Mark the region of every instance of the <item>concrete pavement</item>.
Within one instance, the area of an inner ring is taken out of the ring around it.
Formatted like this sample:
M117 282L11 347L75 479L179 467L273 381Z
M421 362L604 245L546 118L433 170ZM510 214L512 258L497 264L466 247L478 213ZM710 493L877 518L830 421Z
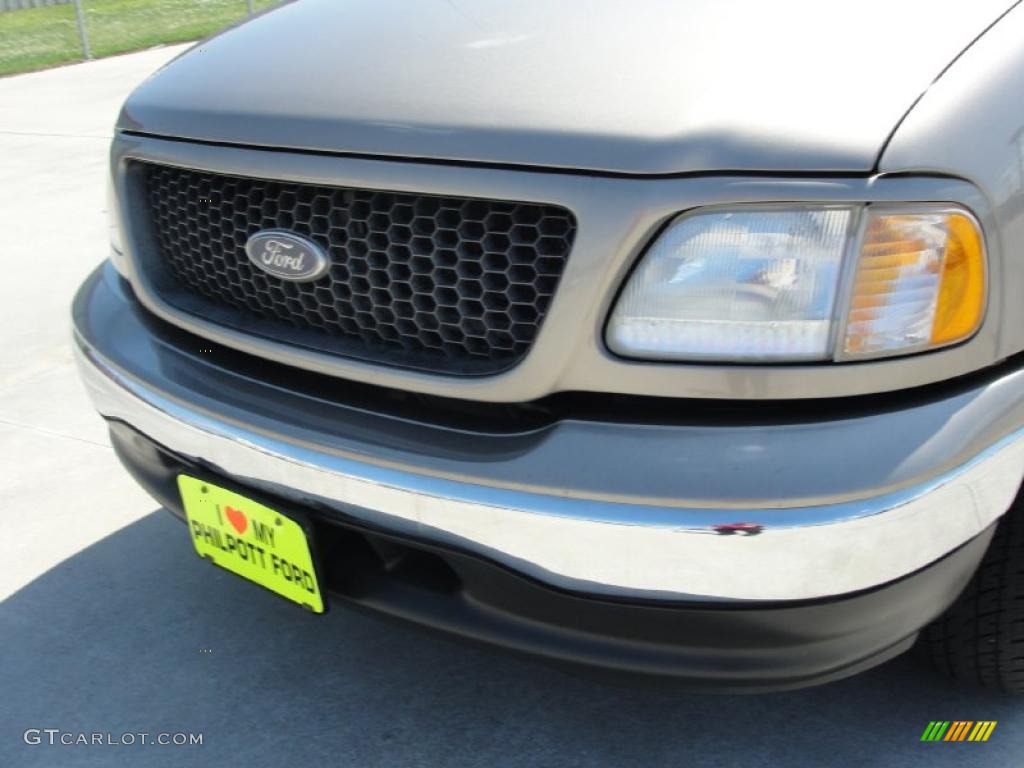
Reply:
M0 479L4 534L0 539L0 600L86 546L152 510L148 497L128 483L111 453L104 425L91 411L74 373L69 344L69 301L77 285L107 254L104 177L107 148L119 107L129 89L185 46L176 46L0 80L0 266L0 456L5 464Z
M0 386L0 766L314 765L373 766L944 766L1009 766L1024 752L1024 703L955 687L904 658L857 678L808 691L752 697L682 695L674 692L614 688L344 609L316 618L195 558L184 531L131 482L113 457L102 423L92 412L74 375L69 349L68 306L75 287L106 253L103 182L106 146L119 102L134 84L180 49L173 47L0 80ZM202 732L203 746L29 746L21 738L28 728L58 728L66 732ZM918 740L929 719L996 719L1000 723L987 744L921 744Z

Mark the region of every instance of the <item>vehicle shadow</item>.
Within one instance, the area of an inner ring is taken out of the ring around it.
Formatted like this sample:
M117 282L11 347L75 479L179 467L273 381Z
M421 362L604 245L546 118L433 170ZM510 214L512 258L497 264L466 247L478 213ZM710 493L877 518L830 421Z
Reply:
M318 618L194 557L182 524L159 510L75 555L0 604L0 766L98 765L277 765L430 766L659 766L1008 765L1024 750L1024 707L1012 699L995 697L947 683L906 657L855 678L804 691L754 696L711 696L617 686L563 674L544 665L471 646L345 608ZM22 735L27 728L57 728L70 733L203 733L202 746L25 745ZM990 742L983 744L921 744L920 734L932 719L999 720Z

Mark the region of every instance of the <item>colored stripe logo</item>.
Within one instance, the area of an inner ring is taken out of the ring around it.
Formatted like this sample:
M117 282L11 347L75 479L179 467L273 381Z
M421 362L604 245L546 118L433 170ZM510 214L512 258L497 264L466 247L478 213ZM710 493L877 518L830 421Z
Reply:
M988 741L998 721L930 721L919 741L925 742L944 741L954 741L958 742L969 741Z

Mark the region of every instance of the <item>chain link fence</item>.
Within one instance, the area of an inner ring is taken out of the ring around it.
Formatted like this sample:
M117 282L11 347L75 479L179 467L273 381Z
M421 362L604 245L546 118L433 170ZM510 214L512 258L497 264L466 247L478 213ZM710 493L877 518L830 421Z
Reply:
M200 39L250 15L280 3L285 0L0 0L0 76L142 49L158 45Z

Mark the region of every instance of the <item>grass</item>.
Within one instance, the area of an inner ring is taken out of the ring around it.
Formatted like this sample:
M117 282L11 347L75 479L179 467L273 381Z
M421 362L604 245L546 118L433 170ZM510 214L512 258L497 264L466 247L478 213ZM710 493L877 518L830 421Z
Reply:
M82 0L91 53L95 58L142 49L161 44L194 40L204 37L244 17L247 13L246 0ZM83 56L77 29L74 5L70 4L0 12L0 76L30 71L82 60ZM257 11L275 4L278 0L254 0L253 5Z

